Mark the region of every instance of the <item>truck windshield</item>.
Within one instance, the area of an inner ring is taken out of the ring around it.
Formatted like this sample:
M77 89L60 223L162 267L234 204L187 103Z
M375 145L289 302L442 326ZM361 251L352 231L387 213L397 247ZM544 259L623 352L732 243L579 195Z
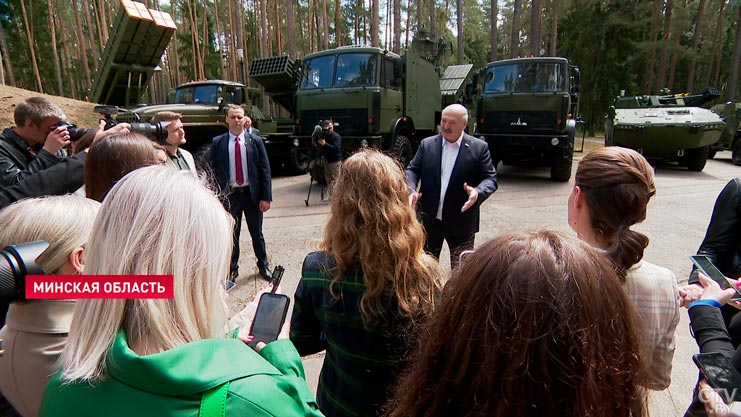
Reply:
M523 63L494 66L487 68L484 78L484 93L520 93L543 92L561 92L566 90L566 80L567 74L565 65L557 62L529 62Z
M192 86L180 88L177 89L175 95L175 103L186 104L200 103L203 104L217 104L217 99L221 94L220 93L221 86L215 85L200 85L198 86Z
M304 60L300 88L306 90L321 88L369 86L375 85L377 81L377 55L368 53L347 53L343 54L325 56Z

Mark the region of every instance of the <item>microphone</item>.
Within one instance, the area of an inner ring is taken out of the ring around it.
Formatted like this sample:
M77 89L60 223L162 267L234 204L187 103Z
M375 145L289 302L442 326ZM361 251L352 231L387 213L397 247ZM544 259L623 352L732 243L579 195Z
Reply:
M316 125L313 132L315 135L318 134L322 133L322 127L318 125Z

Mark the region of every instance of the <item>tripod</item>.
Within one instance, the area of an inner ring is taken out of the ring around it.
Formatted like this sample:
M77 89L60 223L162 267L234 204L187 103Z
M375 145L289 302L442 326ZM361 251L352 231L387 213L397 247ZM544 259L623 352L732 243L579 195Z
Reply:
M317 146L314 146L309 163L310 182L307 197L304 204L309 207L309 199L311 194L313 182L315 181L320 185L321 195L321 200L324 200L326 187L326 179L324 170L325 160L323 153Z

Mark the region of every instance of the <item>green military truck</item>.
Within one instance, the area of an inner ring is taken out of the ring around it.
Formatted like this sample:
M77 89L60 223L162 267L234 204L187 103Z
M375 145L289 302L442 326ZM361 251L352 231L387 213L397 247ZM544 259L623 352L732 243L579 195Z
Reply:
M291 119L283 120L264 115L260 110L258 105L262 95L259 89L247 87L240 83L222 80L209 80L184 83L168 93L167 104L140 106L117 114L116 118L117 122L149 122L153 115L162 111L170 111L181 113L187 142L183 147L203 157L210 146L212 138L229 130L225 121L228 104L236 104L242 106L253 121L253 127L260 130L261 134L265 139L266 148L272 169L277 170L288 163L286 167L289 171L296 171L296 167L290 166L290 136L293 130Z
M475 136L487 140L495 164L522 165L550 166L550 179L557 181L569 181L571 173L580 83L579 68L571 64L565 57L529 57L503 60L489 63L481 72L482 85L477 101Z
M717 143L711 144L708 157L712 159L718 151L730 150L732 153L732 163L737 166L741 165L741 103L728 102L724 104L719 104L712 107L712 110L723 118L726 124Z
M307 171L312 154L312 135L319 121L332 118L336 131L341 135L343 152L347 154L361 148L372 147L380 149L396 156L404 166L411 160L420 140L435 133L441 116L442 94L440 68L435 65L445 48L441 43L434 41L429 33L418 32L413 41L412 50L401 56L381 48L362 46L346 46L309 54L301 62L294 62L284 56L255 59L251 64L250 75L264 87L267 93L281 101L293 112L295 123L292 144L297 146L293 155L296 165ZM466 65L445 83L447 96L461 95L468 77L464 69L471 70L471 65ZM298 68L295 77L284 70L288 68Z

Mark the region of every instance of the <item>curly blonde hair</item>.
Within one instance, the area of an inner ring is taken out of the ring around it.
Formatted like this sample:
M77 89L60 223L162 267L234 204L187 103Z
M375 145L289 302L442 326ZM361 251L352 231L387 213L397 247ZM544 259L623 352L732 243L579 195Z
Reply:
M365 323L385 322L386 318L381 300L384 294L390 295L398 301L399 312L404 316L410 317L430 313L441 290L441 276L437 262L424 252L425 233L408 202L408 195L402 167L394 159L377 151L363 150L344 161L334 186L331 210L321 247L324 252L335 260L336 266L327 272L333 275L331 294L338 300L341 296L335 293L335 287L347 272L360 269L367 289L360 300L360 310Z

